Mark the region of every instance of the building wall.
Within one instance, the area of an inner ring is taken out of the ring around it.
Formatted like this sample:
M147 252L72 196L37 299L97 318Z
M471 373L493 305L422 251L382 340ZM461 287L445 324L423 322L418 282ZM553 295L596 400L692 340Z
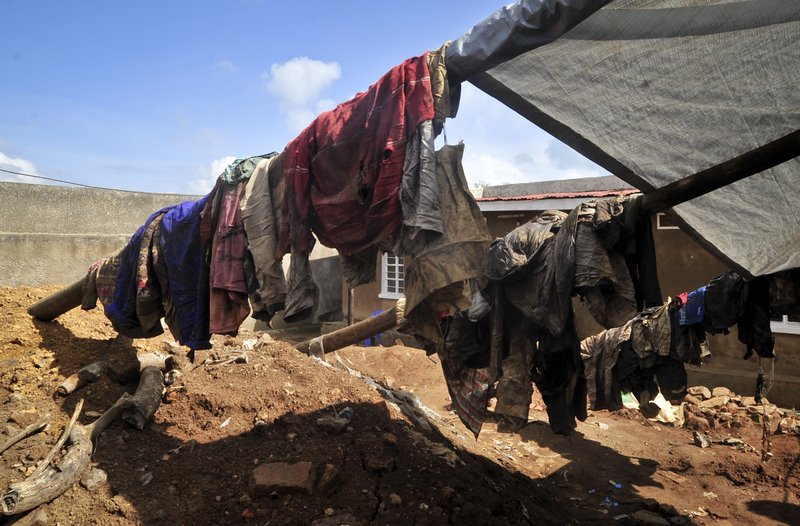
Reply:
M162 208L188 200L197 200L203 196L120 191L4 182L0 183L0 286L36 286L50 284L67 285L83 278L90 264L99 258L112 255L119 251L152 213ZM322 316L315 316L314 322L342 319L341 268L337 252L318 243L311 255L312 274L320 293L319 301ZM245 321L245 327L253 327L255 320ZM287 256L284 263L287 269L289 260ZM280 316L274 323L280 324Z
M90 264L97 259L116 253L151 213L161 208L187 200L196 200L200 196L135 192L4 182L0 183L0 286L59 284L69 284L83 277Z
M396 300L384 299L380 298L381 288L381 256L379 253L376 259L376 279L372 282L358 286L354 288L354 319L357 321L370 317L373 313L390 309L396 305ZM346 302L348 295L348 284L343 280L342 295ZM345 302L345 312L347 307Z

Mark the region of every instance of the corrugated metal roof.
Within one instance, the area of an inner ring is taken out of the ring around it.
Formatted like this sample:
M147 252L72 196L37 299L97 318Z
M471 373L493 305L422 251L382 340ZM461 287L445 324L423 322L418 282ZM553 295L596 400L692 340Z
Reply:
M496 197L485 197L475 198L479 202L504 201L534 201L546 199L588 198L601 197L606 197L620 195L630 195L638 192L637 189L626 188L628 189L587 191L571 192L564 192L537 194L518 196Z

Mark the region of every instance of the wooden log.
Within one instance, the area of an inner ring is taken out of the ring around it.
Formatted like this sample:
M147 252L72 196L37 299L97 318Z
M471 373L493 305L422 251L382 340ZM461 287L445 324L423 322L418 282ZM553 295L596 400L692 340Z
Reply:
M77 481L90 462L94 442L102 432L110 423L119 418L141 430L153 416L160 404L164 387L164 376L160 367L146 364L154 363L166 366L162 357L152 353L141 357L140 362L143 366L138 387L134 395L126 393L91 425L85 426L76 423L83 405L82 399L77 405L70 421L62 435L31 476L18 483L11 484L8 491L0 497L0 516L21 514L53 500L61 495ZM53 464L53 458L68 443L68 448L59 464Z
M660 212L740 180L774 167L800 155L800 131L794 131L776 140L734 158L673 182L645 195L642 204L642 209L648 213Z
M64 380L57 388L57 395L66 396L83 387L87 384L97 381L108 369L108 365L103 361L98 361L90 364L84 367Z
M146 424L152 417L160 405L164 389L164 376L162 371L158 367L148 366L142 370L139 384L135 393L131 399L133 407L122 415L123 420L138 429L143 429Z
M81 305L83 298L83 277L82 279L63 289L45 298L28 308L28 314L42 321L51 321L72 309Z
M305 354L320 355L332 352L347 346L351 345L397 326L402 318L404 313L405 301L401 298L396 306L382 313L344 328L298 344L294 347Z
M77 481L90 461L92 450L92 444L89 434L84 426L76 425L76 421L84 404L80 401L77 405L69 424L60 438L33 474L22 482L11 484L8 491L0 497L0 515L11 515L23 513L53 500L62 494ZM68 441L70 446L61 461L56 465L52 465L52 460L61 448Z

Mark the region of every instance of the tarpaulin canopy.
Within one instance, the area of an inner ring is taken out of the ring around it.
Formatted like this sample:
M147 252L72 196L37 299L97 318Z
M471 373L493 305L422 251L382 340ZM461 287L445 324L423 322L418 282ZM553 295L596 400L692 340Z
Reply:
M522 0L496 12L450 45L447 62L451 76L468 80L625 181L647 193L789 136L787 161L679 205L673 209L684 229L736 268L757 276L800 266L800 134L800 0L619 0L614 2L581 0Z

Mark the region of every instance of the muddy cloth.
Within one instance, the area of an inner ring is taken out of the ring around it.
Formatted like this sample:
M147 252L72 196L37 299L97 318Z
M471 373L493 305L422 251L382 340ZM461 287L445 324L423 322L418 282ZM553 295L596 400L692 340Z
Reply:
M572 310L569 309L564 331L557 335L552 335L546 330L540 329L538 337L538 350L534 357L531 376L545 403L550 426L554 433L567 435L577 426L576 419L584 422L587 417L587 383L583 373L583 366L580 353L580 341L575 328Z
M546 329L552 334L559 334L564 330L571 307L571 295L575 269L575 235L581 206L567 216L557 211L520 226L503 238L495 241L490 247L487 268L487 277L502 284L505 296L509 302L522 312L525 318L535 325Z
M150 325L145 329L140 322L137 315L138 274L143 238L148 237L144 244L148 246L152 238L152 230L151 223L157 218L162 216L170 208L164 208L151 215L146 221L134 234L127 244L118 255L119 267L116 277L113 298L111 302L105 305L104 313L111 322L116 331L125 336L132 338L146 338L156 336L164 332L160 324ZM145 250L145 265L146 259L147 250Z
M622 408L622 402L619 381L616 375L616 366L623 344L628 343L631 335L632 321L621 326L606 330L581 341L581 356L583 364L583 374L587 384L587 395L591 409L596 410L604 409L617 410Z
M670 356L672 337L672 325L668 310L671 299L660 306L647 309L636 315L632 320L631 341L634 350L642 359L651 353L660 356Z
M446 65L446 53L450 44L449 40L438 50L429 52L426 57L431 78L431 86L435 115L433 119L434 133L437 137L443 129L445 120L456 116L460 100L460 83L450 85Z
M471 430L477 439L482 426L489 416L487 408L491 393L490 384L486 369L467 369L456 358L444 353L441 360L441 364L449 394L455 411L459 418L466 427Z
M509 336L508 349L508 355L502 360L502 374L497 383L495 391L497 402L494 410L495 414L504 417L507 423L513 424L518 428L527 424L533 388L531 369L535 353L534 349L535 341L526 330L519 330L524 324L515 324L506 331Z
M450 90L445 63L445 53L449 43L445 43L439 50L427 53L426 58L429 70L434 111L434 118L418 124L416 133L411 136L407 142L400 193L403 222L397 245L391 251L400 255L413 254L424 248L425 244L439 236L444 230L436 172L436 160L434 139L442 130L445 119L454 116L458 105L459 89Z
M377 245L374 245L356 254L348 255L340 255L343 276L351 289L360 285L373 282L376 278L376 274L378 251Z
M427 120L418 125L416 133L411 136L406 144L400 198L403 219L397 247L393 252L400 254L411 254L423 249L428 240L439 236L444 230L440 200L440 192L437 187L436 166L436 158L434 142L433 121Z
M560 434L568 434L576 425L575 418L586 419L586 382L581 376L580 344L574 325L571 298L575 269L575 241L577 225L582 214L586 214L583 206L579 206L568 215L555 211L548 211L535 220L519 227L490 246L487 267L487 277L501 289L500 296L504 298L502 329L504 345L511 362L507 364L508 358L502 362L502 376L499 381L508 385L501 391L498 383L498 407L509 416L521 420L528 412L521 407L525 398L530 402L529 386L531 378L542 394L553 431ZM520 363L531 364L529 376L523 379L518 371ZM526 348L531 355L522 360L510 356L523 353ZM513 377L503 379L510 370ZM493 357L497 360L497 353L493 350Z
M206 256L209 247L201 241L199 233L201 213L207 203L208 195L197 201L186 201L168 210L162 218L159 245L166 266L168 287L173 307L172 313L167 309L165 319L178 342L194 350L210 348L209 318L209 268Z
M293 250L291 254L288 281L288 290L283 318L288 323L293 323L311 318L318 299L318 289L313 280L310 262L308 253Z
M212 334L236 334L241 323L246 319L250 312L247 284L244 265L247 242L239 204L245 181L230 185L219 178L209 197L200 222L200 234L201 242L211 245L210 266L209 329Z
M621 196L596 202L595 216L592 222L596 230L603 240L606 247L624 255L636 296L636 310L640 311L644 309L661 305L663 301L657 274L657 264L650 215L641 211L642 194L627 197Z
M667 400L680 400L686 395L687 383L687 375L684 363L671 357L659 356L654 353L643 359L634 351L629 341L621 345L618 359L614 372L620 390L626 392L632 392L638 400L642 409L661 392Z
M706 287L705 308L705 317L707 329L712 332L725 330L736 323L738 331L738 339L748 347L744 358L748 359L755 352L761 357L768 358L774 356L774 339L770 326L770 276L759 276L748 282L736 272L729 271L713 279Z
M252 270L245 274L252 276L255 281L249 288L254 318L269 322L273 315L284 308L287 290L286 281L281 262L277 257L277 231L278 223L276 217L276 204L273 198L274 188L278 183L272 176L282 178L282 174L269 169L273 158L261 159L253 171L246 185L242 202L242 220L247 238L247 245L249 257L246 261L248 267L252 262Z
M431 239L419 250L404 257L404 292L406 300L405 316L422 337L434 341L441 340L440 328L432 321L438 319L436 314L441 311L456 312L467 309L471 302L471 289L467 281L484 275L487 251L491 239L484 219L469 189L461 163L465 146L445 146L436 153L436 175L442 219L446 229L441 235Z
M705 311L705 298L706 286L697 289L687 294L686 298L680 308L678 318L679 324L684 326L703 323Z
M769 283L770 293L770 308L773 316L791 314L800 311L800 269L794 269L770 275Z
M491 328L488 316L474 322L469 319L464 312L454 316L449 316L442 322L445 352L448 356L454 358L464 367L472 369L489 367Z
M574 291L579 294L583 303L597 322L607 329L621 326L637 314L635 290L624 257L621 253L606 248L601 237L591 223L581 222L577 225L576 240Z
M488 279L501 284L511 283L521 280L525 273L527 267L531 266L538 252L555 234L566 217L565 213L558 211L548 211L551 220L533 220L519 226L502 238L496 239L491 245L489 250L486 275Z
M747 346L747 350L744 359L749 359L754 351L762 358L774 358L774 338L771 331L770 322L770 293L768 276L758 276L749 282L744 307L744 311L737 323L738 339Z
M712 331L725 331L737 322L744 312L748 286L744 278L734 271L730 271L712 279L706 287L705 302L705 317L708 329Z
M103 306L110 304L113 300L120 260L119 259L119 252L113 256L99 259L91 264L83 281L82 291L83 295L81 308L84 310L90 310L96 307L98 299Z
M162 214L154 218L146 228L142 237L137 264L137 282L136 315L145 334L160 334L164 332L161 324L161 320L165 313L162 302L162 289L154 269L161 256L157 241L160 236Z
M232 184L249 178L258 165L262 160L271 158L278 154L272 151L271 153L252 157L235 159L232 163L228 165L219 177L223 181Z
M175 322L177 316L170 289L167 264L161 248L162 244L161 242L163 221L163 217L153 234L152 249L152 270L160 286L161 301L161 305L163 309L163 316L170 329L170 331L176 341L181 341L179 324Z
M434 117L434 111L429 71L425 55L409 59L392 69L366 91L318 117L285 148L284 153L285 194L283 201L278 256L289 253L292 248L301 253L309 253L314 245L312 230L324 245L336 248L343 254L355 254L381 240L396 235L403 219L400 203L400 192L407 141L421 123Z

